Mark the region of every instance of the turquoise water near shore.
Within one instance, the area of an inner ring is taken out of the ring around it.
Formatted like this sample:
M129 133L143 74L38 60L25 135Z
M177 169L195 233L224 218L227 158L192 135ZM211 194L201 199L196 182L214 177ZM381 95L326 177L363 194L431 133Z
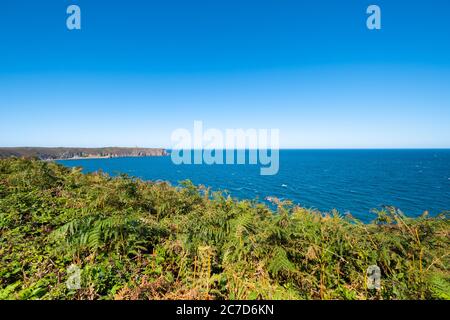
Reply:
M69 160L56 161L66 166L73 167L82 167L84 172L104 171L112 175L126 174L146 180L163 180L176 184L182 180L189 179L195 184L203 184L215 190L226 190L234 197L242 199L258 199L264 202L266 197L275 197L292 200L296 204L325 211L336 209L342 213L349 212L354 216L366 222L374 218L370 211L383 205L392 205L397 207L409 216L418 216L426 210L435 215L450 209L450 149L422 150L280 150L280 166L278 174L273 176L260 176L260 165L174 165L169 157L122 158Z

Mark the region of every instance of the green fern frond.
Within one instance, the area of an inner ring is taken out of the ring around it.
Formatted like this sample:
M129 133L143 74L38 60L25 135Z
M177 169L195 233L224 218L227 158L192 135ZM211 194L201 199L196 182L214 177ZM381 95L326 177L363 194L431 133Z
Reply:
M282 271L293 271L295 268L294 264L288 259L286 251L281 247L280 246L276 246L273 250L271 260L269 264L268 269L272 274L277 274Z
M432 293L433 296L437 299L439 299L450 300L450 277L435 273L429 278L430 284L430 289Z

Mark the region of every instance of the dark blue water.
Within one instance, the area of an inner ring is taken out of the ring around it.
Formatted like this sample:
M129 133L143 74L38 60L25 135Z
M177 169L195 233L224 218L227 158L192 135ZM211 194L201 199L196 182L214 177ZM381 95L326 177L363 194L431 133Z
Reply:
M370 211L383 205L394 205L410 216L418 216L426 210L435 215L450 208L450 150L446 150L280 150L280 172L273 176L260 176L260 165L174 165L169 157L123 158L58 161L67 166L82 166L85 172L92 172L100 169L113 175L124 173L147 180L166 180L174 184L188 178L194 183L209 186L214 190L228 190L233 197L264 200L268 195L290 200L302 206L328 211L334 208L343 213L350 212L356 217L366 222L374 218Z

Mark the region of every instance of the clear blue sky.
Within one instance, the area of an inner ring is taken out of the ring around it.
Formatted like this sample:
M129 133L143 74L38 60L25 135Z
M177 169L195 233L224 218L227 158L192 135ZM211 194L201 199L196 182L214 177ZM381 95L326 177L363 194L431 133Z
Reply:
M0 146L123 146L170 147L170 133L177 128L192 128L194 120L202 120L207 128L280 128L281 147L319 148L450 147L450 2L446 0L371 0L309 0L193 0L123 1L81 0L64 1L44 0L35 1L2 0L0 4ZM369 31L366 27L366 9L369 4L378 4L382 10L382 31ZM82 9L82 31L69 31L66 27L66 7L77 3Z

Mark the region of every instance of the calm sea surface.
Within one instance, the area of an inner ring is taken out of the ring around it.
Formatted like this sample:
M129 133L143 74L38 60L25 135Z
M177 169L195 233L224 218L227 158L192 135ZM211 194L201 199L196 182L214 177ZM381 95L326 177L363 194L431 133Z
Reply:
M83 167L84 172L92 172L100 169L112 175L124 173L147 180L165 180L175 184L182 180L189 179L194 183L209 186L214 190L227 190L233 197L265 200L269 195L285 199L289 199L302 206L328 211L334 208L344 213L349 211L357 218L368 221L375 217L369 212L373 208L379 208L383 205L394 205L410 216L417 216L427 209L433 216L450 208L450 150L280 150L280 172L273 176L260 176L260 165L174 165L169 157L124 158L57 161L69 167L78 166Z

